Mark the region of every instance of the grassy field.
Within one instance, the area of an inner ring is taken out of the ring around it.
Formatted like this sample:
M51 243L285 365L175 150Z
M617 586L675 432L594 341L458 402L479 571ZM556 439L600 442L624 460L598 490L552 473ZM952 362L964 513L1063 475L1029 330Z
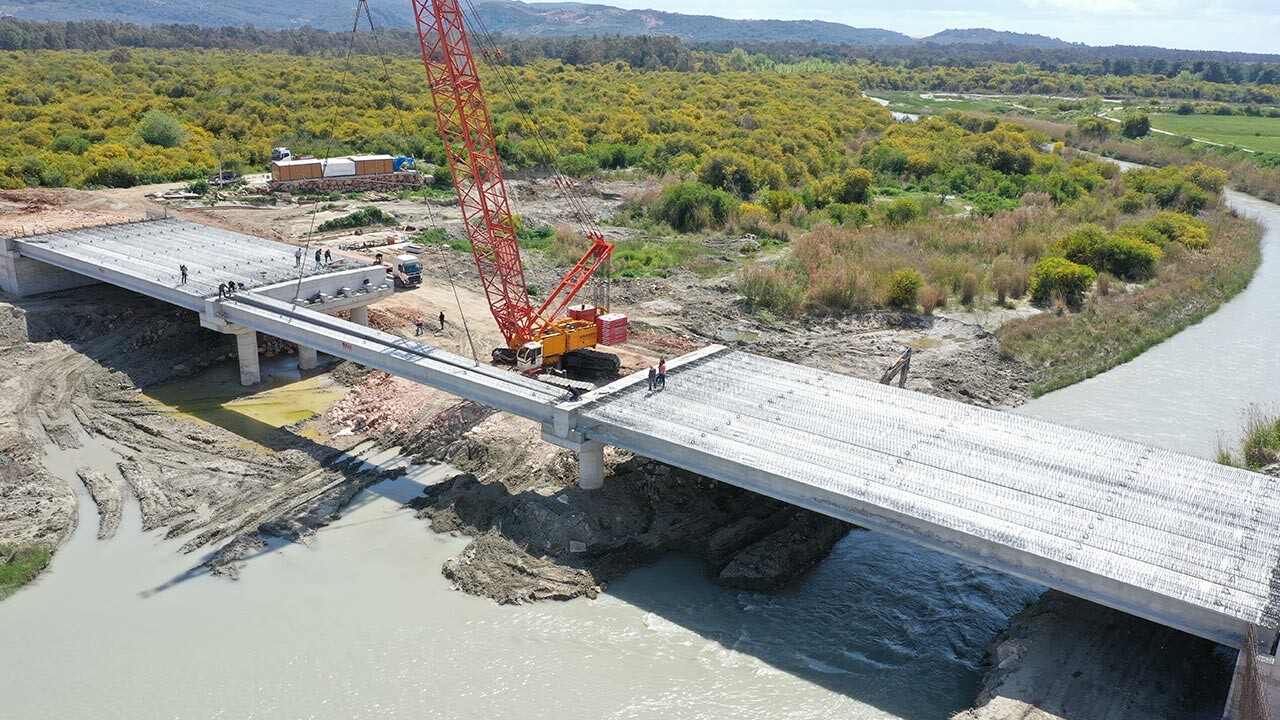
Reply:
M0 544L0 600L6 598L23 585L31 581L48 564L51 554L48 548L41 545L27 545L13 546Z
M1223 144L1234 145L1257 151L1280 153L1280 118L1268 118L1244 116L1192 115L1162 115L1151 117L1153 128Z

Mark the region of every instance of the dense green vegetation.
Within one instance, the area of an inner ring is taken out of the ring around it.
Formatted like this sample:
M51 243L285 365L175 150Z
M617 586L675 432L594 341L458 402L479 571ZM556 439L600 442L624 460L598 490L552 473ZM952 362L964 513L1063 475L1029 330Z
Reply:
M395 218L375 206L364 206L349 214L323 222L315 230L322 232L336 230L350 229L380 225L394 224Z
M299 152L323 155L354 151L404 153L433 162L444 161L420 62L409 56L388 58L390 85L383 84L380 58L356 57L348 75L343 59L221 52L135 50L124 54L38 51L0 58L0 185L129 185L154 181L192 179L215 167L265 167L271 147L284 144ZM547 61L504 70L511 92L490 76L490 106L503 160L511 169L554 162L572 174L632 167L657 175L696 171L707 157L718 153L734 165L739 189L799 187L850 166L846 143L891 122L886 112L859 97L860 89L850 80L833 77L806 78L746 73L643 72L621 63L581 68Z
M1280 416L1269 415L1257 406L1251 406L1245 415L1244 430L1237 453L1221 446L1218 453L1218 462L1257 470L1280 462Z
M44 545L34 544L13 545L0 543L0 600L6 598L22 586L34 579L47 565L51 556L51 550Z

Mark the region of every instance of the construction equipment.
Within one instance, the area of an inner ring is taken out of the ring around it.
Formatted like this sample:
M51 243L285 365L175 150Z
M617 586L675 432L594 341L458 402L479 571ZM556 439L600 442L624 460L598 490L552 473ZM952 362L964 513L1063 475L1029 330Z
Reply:
M384 260L382 253L377 253L376 262L384 266L393 280L394 286L400 288L415 287L421 284L423 266L420 259L410 254L397 255L389 260Z
M880 380L880 384L890 385L896 375L899 379L899 387L903 388L906 384L910 367L910 363L913 352L911 348L907 348L884 373Z
M557 364L568 371L586 374L616 374L620 365L617 356L594 350L599 340L596 320L561 316L577 294L610 258L614 247L596 230L586 231L592 247L535 308L529 296L518 247L517 234L476 63L459 0L412 0L423 59L441 134L474 257L490 308L508 346L494 350L494 361L513 363L523 372Z

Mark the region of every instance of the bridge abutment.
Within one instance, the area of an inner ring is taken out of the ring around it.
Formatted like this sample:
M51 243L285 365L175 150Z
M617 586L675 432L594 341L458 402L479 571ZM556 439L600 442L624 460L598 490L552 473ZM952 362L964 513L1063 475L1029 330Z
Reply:
M16 298L98 284L98 279L67 270L36 260L22 256L14 238L0 238L0 289Z

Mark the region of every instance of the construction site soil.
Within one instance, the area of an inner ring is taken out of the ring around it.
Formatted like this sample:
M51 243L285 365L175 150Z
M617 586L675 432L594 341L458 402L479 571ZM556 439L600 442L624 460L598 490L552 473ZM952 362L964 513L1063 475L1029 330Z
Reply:
M350 390L323 416L278 430L256 444L220 427L177 418L141 396L141 391L234 358L233 339L201 328L194 314L101 285L42 297L0 301L0 501L0 542L36 542L56 548L77 524L74 490L42 466L43 445L74 448L90 437L109 439L119 457L113 468L85 467L77 471L101 512L104 537L117 527L125 491L140 500L144 527L186 539L182 549L223 546L207 563L214 573L231 575L272 536L300 541L335 517L358 492L385 477L354 458L367 446L399 447L418 462L446 462L459 473L411 503L436 531L473 536L474 541L442 570L460 590L506 603L594 596L610 581L673 550L702 557L716 583L766 592L783 586L822 559L851 526L610 448L604 490L588 492L577 489L575 457L540 440L538 426L394 377L341 363L328 371ZM887 314L777 322L745 309L728 281L677 274L668 278L623 280L613 285L614 304L633 318L633 338L619 350L625 373L712 342L873 380L907 347L915 350L909 388L988 407L1020 404L1035 372L1001 357L989 329L948 317ZM1050 594L1015 618L993 648L991 671L972 718L1138 718L1199 717L1183 711L1208 701L1177 690L1220 663L1207 644L1077 600ZM416 321L445 312L448 322L418 339L453 351L486 355L499 341L470 258L438 250L421 287L400 293L372 308L371 324L411 337ZM152 207L144 189L95 193L25 191L0 195L0 232L15 234L129 217ZM300 243L306 228L293 209L235 211L169 209L187 218ZM532 212L556 217L570 210L526 188L537 200ZM595 196L602 213L622 202L616 188ZM1123 659L1163 655L1181 658L1135 666ZM531 281L553 272L533 259Z

